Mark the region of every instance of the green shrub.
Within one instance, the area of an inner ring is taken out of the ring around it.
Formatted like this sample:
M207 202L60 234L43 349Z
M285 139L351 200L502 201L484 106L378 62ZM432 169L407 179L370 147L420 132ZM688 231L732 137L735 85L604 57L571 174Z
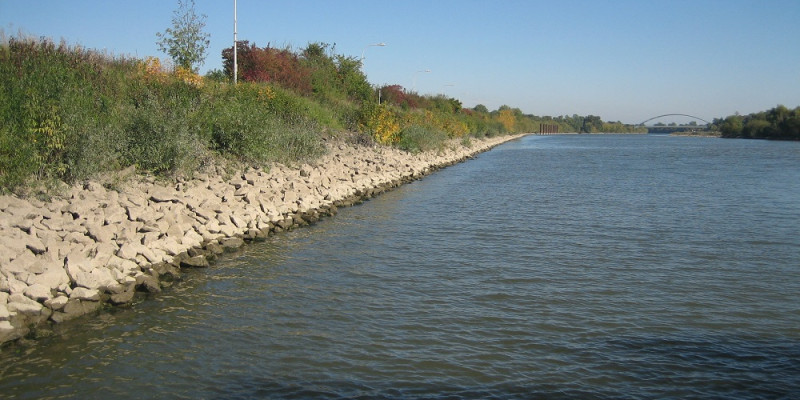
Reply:
M447 133L442 131L429 129L420 125L412 125L403 129L400 134L400 139L397 145L400 149L414 153L432 151L437 151L443 149L448 137Z

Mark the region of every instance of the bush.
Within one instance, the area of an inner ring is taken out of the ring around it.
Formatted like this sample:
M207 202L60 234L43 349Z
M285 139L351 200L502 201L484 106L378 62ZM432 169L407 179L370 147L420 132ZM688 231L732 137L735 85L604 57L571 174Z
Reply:
M444 131L434 130L418 125L412 125L402 130L397 147L401 148L400 149L414 153L442 150L449 137Z

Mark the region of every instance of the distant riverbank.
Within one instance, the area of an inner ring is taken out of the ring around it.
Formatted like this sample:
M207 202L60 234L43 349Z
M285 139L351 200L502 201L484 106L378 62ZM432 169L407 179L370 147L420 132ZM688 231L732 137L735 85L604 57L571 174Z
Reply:
M240 246L245 242L314 222L320 218L335 214L337 207L347 206L464 159L522 135L472 140L468 147L454 140L441 151L415 154L384 146L360 146L337 141L326 143L327 153L314 163L295 166L276 164L268 169L252 169L227 175L223 169L166 184L153 179L129 177L113 191L96 182L73 187L66 195L48 202L11 196L0 196L0 343L17 339L48 325L74 319L109 305L121 305L133 302L138 293L156 293L181 275L181 269L207 267L217 254Z

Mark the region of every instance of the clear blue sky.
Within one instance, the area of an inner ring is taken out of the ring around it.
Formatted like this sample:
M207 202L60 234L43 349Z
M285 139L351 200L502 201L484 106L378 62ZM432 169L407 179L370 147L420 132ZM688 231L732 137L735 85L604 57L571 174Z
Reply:
M800 105L800 0L560 0L556 1L420 0L294 0L288 1L238 0L239 39L264 45L303 47L310 42L336 43L336 53L359 57L366 48L364 70L372 84L399 84L425 94L445 93L462 101L469 108L482 103L492 110L505 104L534 115L600 115L604 120L636 123L663 113L686 113L706 119L762 111L780 104L792 108ZM169 27L178 1L160 0L0 0L0 26L8 37L21 31L31 36L44 36L122 55L159 56L155 34ZM207 15L206 31L211 34L211 45L202 72L221 67L221 50L232 45L233 0L196 0L196 11ZM383 41L386 47L365 47ZM429 68L431 73L415 73Z

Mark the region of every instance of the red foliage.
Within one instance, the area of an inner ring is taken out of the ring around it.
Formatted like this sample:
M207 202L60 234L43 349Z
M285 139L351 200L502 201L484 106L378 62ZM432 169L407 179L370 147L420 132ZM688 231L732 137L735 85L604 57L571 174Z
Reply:
M279 49L268 47L260 48L246 41L240 41L237 47L237 57L239 77L242 81L259 82L272 82L286 88L294 90L302 94L310 94L312 90L311 77L311 71L301 63L300 58L294 53L287 49ZM233 56L233 47L223 50L225 72L232 76Z
M395 84L395 85L382 86L381 91L383 102L390 103L398 106L412 108L418 108L420 97L414 93L407 93L402 86Z

